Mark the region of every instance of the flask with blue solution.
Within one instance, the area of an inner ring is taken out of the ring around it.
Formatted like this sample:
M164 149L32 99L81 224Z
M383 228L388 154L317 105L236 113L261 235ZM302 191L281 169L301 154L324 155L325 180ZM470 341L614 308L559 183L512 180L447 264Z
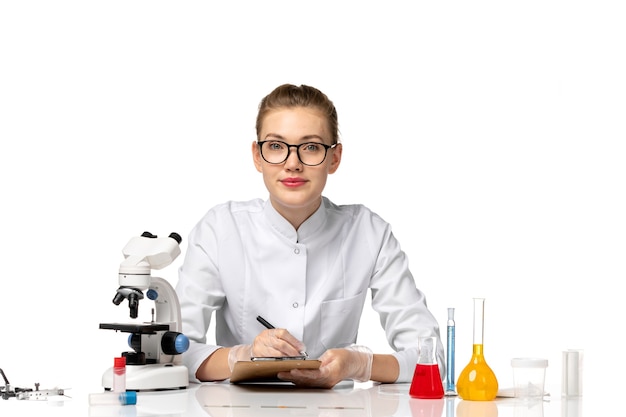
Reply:
M455 331L454 308L448 308L447 333L446 365L446 373L445 395L448 396L457 396L455 385Z

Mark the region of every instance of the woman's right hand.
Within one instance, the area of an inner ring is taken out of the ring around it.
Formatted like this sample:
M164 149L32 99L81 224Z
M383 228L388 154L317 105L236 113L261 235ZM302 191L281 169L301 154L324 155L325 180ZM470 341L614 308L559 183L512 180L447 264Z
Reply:
M294 356L302 355L306 350L305 345L286 330L287 329L268 329L264 330L254 339L252 347L252 356L259 357L271 357Z
M232 373L234 365L237 361L248 361L253 357L271 357L294 356L299 356L306 350L305 345L292 335L285 329L265 329L254 340L252 345L243 344L231 347L228 356L228 367Z

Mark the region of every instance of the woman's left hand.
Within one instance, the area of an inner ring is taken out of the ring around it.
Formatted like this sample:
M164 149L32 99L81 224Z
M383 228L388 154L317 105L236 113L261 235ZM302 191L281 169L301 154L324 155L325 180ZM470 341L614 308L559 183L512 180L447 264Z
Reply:
M351 347L339 349L328 349L319 359L321 362L320 368L312 370L304 369L294 369L288 372L279 372L278 378L285 381L289 381L293 383L297 386L306 387L331 388L343 380L348 379L364 382L370 380L373 355L368 348L360 346L351 346Z

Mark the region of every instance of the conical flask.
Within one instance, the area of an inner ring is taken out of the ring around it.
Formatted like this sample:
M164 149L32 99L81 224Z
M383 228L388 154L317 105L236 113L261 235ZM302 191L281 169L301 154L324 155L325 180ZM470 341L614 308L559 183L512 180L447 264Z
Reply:
M436 359L436 353L437 341L436 337L419 337L418 341L419 345L419 355L409 392L411 397L423 399L441 399L444 395L443 386L439 369Z
M498 390L498 381L492 369L488 366L484 357L483 344L484 320L484 298L474 298L473 348L473 353L469 363L462 371L457 381L457 392L460 397L465 400L476 401L490 401L496 398Z

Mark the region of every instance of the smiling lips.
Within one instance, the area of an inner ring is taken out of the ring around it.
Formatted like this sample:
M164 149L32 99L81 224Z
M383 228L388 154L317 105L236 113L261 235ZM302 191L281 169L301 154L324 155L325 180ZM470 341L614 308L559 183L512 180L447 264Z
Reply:
M307 181L301 178L293 177L294 178L289 177L291 178L285 178L279 181L287 187L293 188L298 187L304 185Z

